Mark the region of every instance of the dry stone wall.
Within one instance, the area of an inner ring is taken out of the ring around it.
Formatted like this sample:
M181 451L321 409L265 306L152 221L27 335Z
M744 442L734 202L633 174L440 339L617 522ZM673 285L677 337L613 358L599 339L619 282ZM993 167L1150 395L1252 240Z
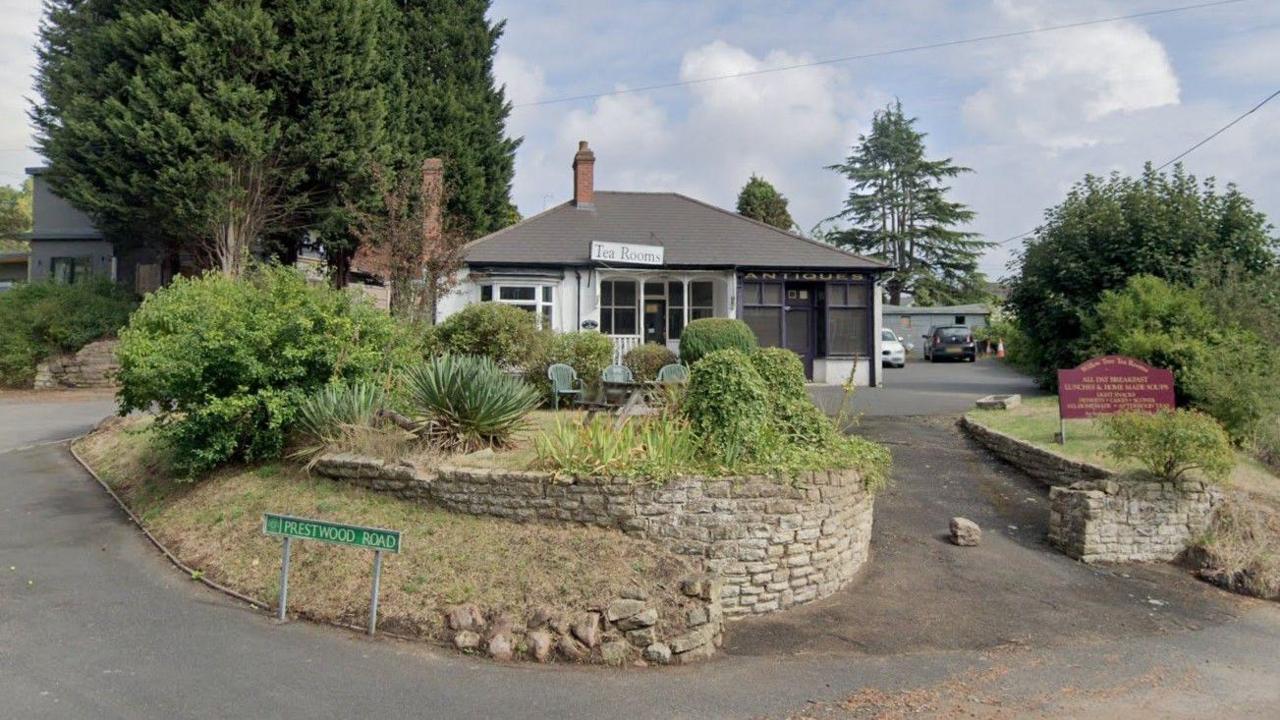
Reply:
M114 384L113 376L118 369L115 353L117 342L114 338L90 343L77 352L53 357L38 365L33 385L37 389L112 387Z
M1192 541L1207 530L1215 507L1221 502L1221 492L1200 482L1175 483L1130 480L1112 481L1084 482L1050 489L1050 542L1071 557L1087 562L1169 561L1178 557Z
M321 458L314 468L319 474L414 500L431 502L458 512L501 517L519 521L572 522L615 528L633 536L648 539L676 553L694 559L702 572L711 573L724 581L719 592L724 614L730 617L771 612L830 595L849 582L868 559L874 501L856 470L811 472L790 483L766 477L708 478L686 477L657 486L646 480L595 477L561 480L543 472L449 468L428 471L346 455L334 455Z
M1077 482L1111 479L1112 473L1104 468L1090 464L1068 459L962 417L961 426L967 433L999 458L1013 465L1048 486L1068 485Z
M1207 529L1222 495L1217 489L1200 482L1168 483L1123 477L1104 468L1087 463L1071 460L963 418L961 424L967 433L994 454L1051 487L1048 541L1067 555L1085 562L1140 562L1174 560Z

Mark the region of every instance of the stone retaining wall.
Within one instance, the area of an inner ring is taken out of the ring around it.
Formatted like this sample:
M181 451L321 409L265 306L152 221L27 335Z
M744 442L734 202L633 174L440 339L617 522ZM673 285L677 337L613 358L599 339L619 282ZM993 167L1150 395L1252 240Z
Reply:
M1177 558L1192 541L1207 530L1215 507L1221 502L1222 492L1199 481L1176 484L1151 481L1113 481L1077 483L1066 487L1053 487L1050 491L1050 542L1068 555L1085 562L1169 561Z
M90 343L77 352L56 356L38 364L33 386L37 389L78 388L91 388L110 387L114 385L113 377L118 368L115 353L118 340L108 339Z
M425 471L348 455L321 457L314 472L413 500L429 501L458 512L501 517L519 521L575 522L613 528L650 540L678 554L695 558L703 572L713 573L724 581L720 596L726 617L775 611L832 594L851 580L869 557L873 501L857 471L815 471L792 483L765 477L713 478L680 478L657 487L647 481L622 478L582 478L564 481L542 472L448 468Z
M962 417L961 426L969 435L1001 459L1015 466L1047 486L1067 485L1078 482L1112 479L1112 473L1104 468L1092 464L1069 459L989 428Z
M1172 484L1121 476L1097 465L1071 460L965 418L961 420L962 429L994 454L1050 487L1050 512L1048 538L1050 543L1069 556L1085 562L1133 562L1168 561L1177 558L1193 540L1207 529L1222 495L1217 489L1198 482Z

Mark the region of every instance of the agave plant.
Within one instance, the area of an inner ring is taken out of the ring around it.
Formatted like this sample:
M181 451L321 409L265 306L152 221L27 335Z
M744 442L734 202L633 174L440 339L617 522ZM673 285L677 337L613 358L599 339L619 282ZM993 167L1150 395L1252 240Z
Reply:
M542 400L541 394L531 385L507 373L487 357L444 354L408 370L406 381L410 399L416 410L424 419L419 434L443 449L465 451L505 444L513 433L522 428L526 417Z
M326 386L304 400L299 407L296 431L303 445L292 455L302 457L315 457L357 428L373 428L377 423L377 414L385 402L385 394L379 386L365 381L349 384L335 384Z

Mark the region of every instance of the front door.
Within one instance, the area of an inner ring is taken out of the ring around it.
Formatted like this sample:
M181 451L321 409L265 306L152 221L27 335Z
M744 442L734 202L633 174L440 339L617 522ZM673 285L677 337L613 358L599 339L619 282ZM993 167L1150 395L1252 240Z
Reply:
M643 329L643 338L645 343L666 344L666 301L659 299L645 299L644 304Z
M806 287L795 287L788 285L786 289L785 330L785 347L799 355L804 365L806 378L811 380L813 376L814 343L813 321L813 289Z

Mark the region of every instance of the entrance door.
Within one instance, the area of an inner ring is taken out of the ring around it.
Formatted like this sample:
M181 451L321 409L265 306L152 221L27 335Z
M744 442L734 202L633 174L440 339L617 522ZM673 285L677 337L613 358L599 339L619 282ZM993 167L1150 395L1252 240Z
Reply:
M643 338L645 343L656 343L666 345L666 301L661 299L644 299Z
M785 347L799 355L804 365L806 378L813 379L814 342L814 333L813 290L808 287L794 287L789 284L786 288L785 333Z

